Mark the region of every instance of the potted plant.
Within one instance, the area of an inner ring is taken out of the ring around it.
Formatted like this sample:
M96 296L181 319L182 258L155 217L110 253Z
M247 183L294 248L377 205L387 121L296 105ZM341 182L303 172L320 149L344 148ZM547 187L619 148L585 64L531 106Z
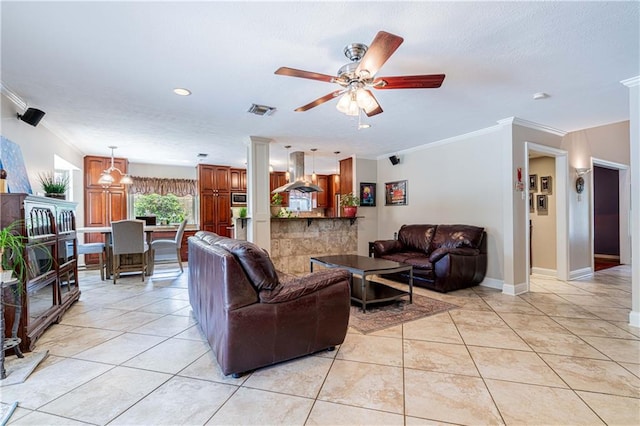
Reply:
M274 217L278 217L279 213L280 213L283 201L283 196L279 193L274 193L271 199L271 215Z
M352 193L345 194L341 196L340 203L343 208L345 217L355 217L357 213L357 208L360 204L360 199L355 193L351 192Z
M27 262L25 256L25 237L19 234L20 221L17 221L4 228L0 229L0 284L17 280L17 286L14 291L22 292L22 279L27 270ZM0 287L0 347L4 349L5 343L4 299L3 299L4 289ZM4 350L0 350L0 379L6 378L6 372L4 366Z
M60 199L66 199L66 194L69 182L68 176L57 176L52 172L48 172L46 173L41 173L37 176L45 192L45 196L48 197Z

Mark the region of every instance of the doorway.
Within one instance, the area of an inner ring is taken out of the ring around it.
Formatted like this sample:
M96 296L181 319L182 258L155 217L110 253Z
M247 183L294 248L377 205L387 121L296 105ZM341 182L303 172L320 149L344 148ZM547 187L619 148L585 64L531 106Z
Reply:
M550 276L562 281L567 281L569 273L568 250L568 198L567 186L568 166L568 156L566 151L528 142L525 145L526 174L529 178L529 205L526 209L526 257L529 272L539 273ZM540 243L541 249L536 260L536 243ZM527 292L530 288L530 273L526 275L527 285ZM545 263L538 265L538 260L542 260L541 256L545 257ZM536 219L544 220L536 224ZM544 164L535 165L536 161Z
M592 159L592 181L593 193L591 211L592 254L593 272L618 265L630 263L630 229L629 225L630 195L628 188L628 166L597 159Z

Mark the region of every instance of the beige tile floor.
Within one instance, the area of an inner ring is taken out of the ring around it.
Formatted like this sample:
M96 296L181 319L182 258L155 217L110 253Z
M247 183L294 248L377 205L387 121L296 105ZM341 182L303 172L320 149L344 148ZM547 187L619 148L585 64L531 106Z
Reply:
M595 276L566 283L539 276L532 277L532 292L516 297L506 296L495 290L477 287L442 295L417 288L419 293L458 304L458 309L364 336L351 328L343 345L333 352L325 352L259 370L238 379L223 376L190 311L186 277L168 264L143 284L138 277L124 278L115 286L109 281L101 282L95 272L81 272L82 299L38 341L36 351L49 350L50 355L24 383L0 388L3 411L16 400L20 403L9 424L51 425L58 424L160 425L165 424L215 425L220 424L362 425L509 424L519 425L640 424L640 330L627 325L631 298L630 269L624 266L598 272Z

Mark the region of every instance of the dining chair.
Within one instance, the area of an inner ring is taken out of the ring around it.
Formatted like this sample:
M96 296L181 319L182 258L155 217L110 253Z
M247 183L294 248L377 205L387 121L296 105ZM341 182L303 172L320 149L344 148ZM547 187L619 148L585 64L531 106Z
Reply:
M158 249L171 248L176 251L177 259L180 269L181 273L183 272L183 268L181 258L181 250L182 240L187 221L185 218L180 225L173 240L169 239L160 239L152 241L151 246L152 247L154 254ZM155 255L154 260L155 262Z
M122 220L111 223L112 232L113 276L114 285L122 272L141 272L143 282L144 282L147 269L147 253L149 250L149 246L145 241L144 227L145 222L141 220Z
M98 254L99 265L101 280L105 280L105 244L102 242L95 242L93 243L77 243L77 255L84 254L82 255L91 254Z

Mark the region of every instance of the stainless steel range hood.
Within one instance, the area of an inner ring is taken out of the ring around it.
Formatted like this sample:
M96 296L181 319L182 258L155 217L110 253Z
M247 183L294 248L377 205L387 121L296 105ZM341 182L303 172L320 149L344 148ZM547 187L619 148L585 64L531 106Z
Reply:
M289 192L295 190L302 192L323 192L323 189L309 181L305 180L304 171L304 152L297 151L290 154L290 159L293 165L291 176L291 182L279 187L271 192L274 193Z

